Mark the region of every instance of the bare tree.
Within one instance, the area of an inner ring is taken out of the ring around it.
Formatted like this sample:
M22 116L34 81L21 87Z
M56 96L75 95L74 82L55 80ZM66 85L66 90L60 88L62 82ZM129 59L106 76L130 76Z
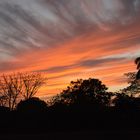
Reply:
M20 78L21 80L23 85L22 94L25 99L28 99L33 97L38 91L41 86L45 84L46 79L45 76L40 73L36 73L35 72L31 73L20 73L19 76L20 74Z
M20 81L18 74L11 74L7 75L3 74L0 78L0 87L1 91L0 94L1 92L1 97L4 97L0 99L2 100L1 102L5 101L4 100L5 98L6 103L5 103L11 110L14 109L15 105L16 106L18 96L20 95L22 88L22 81Z
M3 95L3 97L1 94L0 99L0 106L6 106L6 105L8 98L7 97Z
M24 96L24 99L28 99L32 97L36 94L38 90L45 82L46 78L40 73L32 73L28 72L30 73L24 73L8 74L10 75L3 74L0 78L0 102L2 105L6 105L12 110L16 107L18 100L18 98L23 98Z

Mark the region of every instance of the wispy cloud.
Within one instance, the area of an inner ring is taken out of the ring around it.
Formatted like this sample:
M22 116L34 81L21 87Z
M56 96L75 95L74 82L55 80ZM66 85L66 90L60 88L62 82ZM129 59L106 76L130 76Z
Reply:
M140 0L118 0L116 1L108 0L54 0L1 0L0 2L0 72L23 71L21 70L30 71L39 71L47 73L49 81L48 89L44 88L42 93L55 93L62 89L71 80L77 78L85 78L94 76L102 80L113 89L113 87L122 87L125 83L122 77L124 73L135 70L135 66L132 60L139 55L140 47L140 29L139 25L140 19L139 13L140 13Z

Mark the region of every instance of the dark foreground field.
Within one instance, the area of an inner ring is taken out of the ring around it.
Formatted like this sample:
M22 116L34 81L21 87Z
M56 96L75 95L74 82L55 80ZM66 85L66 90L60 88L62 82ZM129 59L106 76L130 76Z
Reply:
M110 108L105 108L93 110L89 109L90 110L84 109L74 109L52 110L47 111L43 112L23 112L13 111L1 112L0 117L0 140L3 139L32 139L55 139L67 140L80 139L103 139L108 138L115 139L119 139L123 138L132 139L140 138L140 109L120 109L109 107Z
M121 130L115 131L107 131L103 130L105 131L79 131L61 132L52 132L32 134L4 134L0 136L0 139L3 140L3 139L5 140L9 139L8 140L39 140L71 140L96 140L100 139L103 140L107 139L116 140L122 140L120 139L127 140L136 140L140 138L140 132L138 131L119 131Z

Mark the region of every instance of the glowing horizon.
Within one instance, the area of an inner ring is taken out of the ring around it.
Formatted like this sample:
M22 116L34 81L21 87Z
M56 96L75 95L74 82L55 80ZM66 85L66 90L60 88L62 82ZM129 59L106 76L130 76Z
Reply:
M92 78L98 78L105 84L106 84L110 91L115 91L126 86L127 84L123 75L124 73L136 71L136 67L134 63L134 59L139 56L140 48L140 15L139 17L140 9L140 4L139 0L118 0L116 1L108 0L43 0L20 0L1 0L0 5L0 73L19 71L36 71L46 73L48 80L46 86L42 88L38 94L38 96L45 98L46 97L57 94L64 89L69 84L71 80Z

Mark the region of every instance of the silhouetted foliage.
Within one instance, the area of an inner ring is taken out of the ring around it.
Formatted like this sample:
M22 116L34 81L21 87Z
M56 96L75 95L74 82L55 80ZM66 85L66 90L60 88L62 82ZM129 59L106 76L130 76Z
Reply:
M135 97L139 96L140 90L140 84L138 76L139 74L139 70L138 73L134 72L131 72L124 74L127 78L127 81L129 85L125 88L121 90L121 93L118 93L115 95L116 97L113 101L116 107L119 107L120 109L127 108L135 108L139 107L139 103L140 103L137 97L136 99ZM137 66L138 71L140 68L140 57L138 57L137 59L136 57L135 63Z
M123 93L118 93L117 92L116 97L113 101L113 103L116 105L114 106L120 109L120 110L125 109L135 109L133 110L138 109L140 110L140 98L136 97L128 96L127 94Z
M12 74L3 74L0 78L0 104L3 105L7 106L12 110L16 107L18 100L18 98L22 98L24 97L26 99L32 98L37 92L40 87L45 83L45 79L47 79L40 73L16 73Z
M138 71L136 75L136 79L139 80L140 78L140 57L139 57L135 59L135 63L137 66Z
M107 88L101 81L97 79L93 79L89 78L88 80L82 80L82 79L75 81L71 81L70 86L68 86L66 90L65 90L59 95L58 95L55 97L53 99L54 104L64 104L68 105L73 104L79 104L83 105L92 104L92 105L94 104L95 106L102 105L104 106L109 105L111 97L111 93L110 95L107 91L106 92Z
M12 75L3 75L0 80L1 91L0 94L0 111L1 115L0 116L2 121L0 121L0 133L3 129L11 131L27 132L31 131L35 133L39 131L42 132L52 131L53 132L59 130L69 130L95 130L118 130L122 129L123 130L135 128L140 131L140 125L139 121L140 115L140 98L137 97L140 90L139 80L136 77L136 72L131 72L124 75L127 77L128 87L124 88L120 93L107 92L107 88L101 81L97 79L91 78L85 80L81 79L75 81L71 81L69 86L59 94L52 98L51 102L51 106L48 106L45 101L40 100L39 98L33 97L44 82L45 78L40 75L36 75L36 73L20 73ZM2 106L7 105L10 100L10 109ZM21 100L17 105L17 101L24 97L25 100ZM12 110L11 107L16 107L16 110ZM139 64L138 60L136 60L136 64Z
M43 101L36 97L32 97L34 98L30 98L26 100L22 101L19 102L17 106L17 111L25 113L36 113L39 112L37 113L41 112L45 112L47 109L47 105L45 101Z
M133 105L136 107L134 108L138 108L140 111L140 98L138 96L137 98L133 98Z
M126 73L125 76L127 77L127 81L129 85L130 86L128 86L122 90L122 92L132 97L134 96L138 96L140 92L140 83L137 79L136 81L136 73L134 72L128 72L130 73Z
M139 80L140 80L140 71L139 69L136 75L136 79Z
M113 102L114 102L115 106L116 107L122 109L126 108L124 109L126 109L134 107L133 104L133 98L124 93L116 93L116 97Z
M0 114L3 115L1 113L5 113L10 112L10 111L9 107L1 106L0 105Z
M135 59L135 64L137 65L137 69L140 69L140 57L139 57Z
M140 76L140 57L139 57L135 59L135 63L137 66L138 72L137 73L135 72L130 72L125 74L126 78L127 76L127 81L129 85L129 86L123 89L122 92L132 97L134 96L138 96L138 95L140 92L140 80L139 82Z

